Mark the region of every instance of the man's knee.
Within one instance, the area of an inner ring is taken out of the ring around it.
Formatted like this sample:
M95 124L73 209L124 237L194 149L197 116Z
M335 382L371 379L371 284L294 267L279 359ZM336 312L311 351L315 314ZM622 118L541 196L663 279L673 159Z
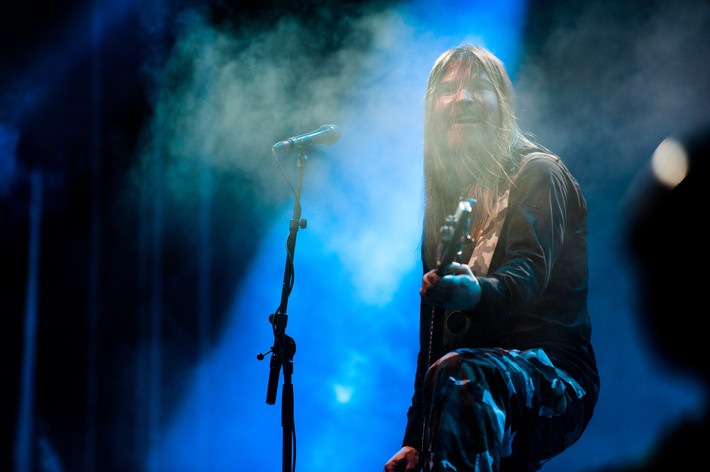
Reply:
M436 361L430 368L430 370L433 369L443 368L458 367L460 366L463 360L463 356L457 351L452 351L443 356Z
M464 359L462 355L456 351L452 351L440 358L431 365L427 371L424 381L424 385L431 387L435 382L440 381L442 375L446 378L452 375L456 375L461 368Z

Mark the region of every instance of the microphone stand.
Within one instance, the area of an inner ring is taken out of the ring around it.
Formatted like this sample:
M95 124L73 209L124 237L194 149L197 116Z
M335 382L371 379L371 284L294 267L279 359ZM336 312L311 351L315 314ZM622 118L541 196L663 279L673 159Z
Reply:
M280 372L283 371L284 382L282 393L283 462L283 472L291 472L295 466L295 435L293 403L294 405L292 380L293 366L293 358L296 348L295 342L290 336L286 335L288 297L293 286L294 270L293 262L298 228L306 228L306 220L301 218L301 210L300 199L307 158L304 148L299 148L299 156L297 165L299 172L292 219L289 224L289 235L287 241L287 254L280 305L277 311L268 317L274 331L274 344L267 353L271 352L270 371L267 389L266 403L272 405L276 403L276 397ZM266 355L260 353L257 358L262 361Z

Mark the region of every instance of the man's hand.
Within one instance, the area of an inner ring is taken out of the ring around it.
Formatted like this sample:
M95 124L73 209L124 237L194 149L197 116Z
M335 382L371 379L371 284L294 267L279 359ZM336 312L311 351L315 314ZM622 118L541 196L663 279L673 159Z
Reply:
M416 472L421 468L419 452L415 449L408 446L404 446L387 462L384 468L384 472Z
M479 303L481 296L481 289L480 284L467 265L452 262L445 277L439 277L434 269L424 275L420 292L423 299L431 305L452 310L473 310Z

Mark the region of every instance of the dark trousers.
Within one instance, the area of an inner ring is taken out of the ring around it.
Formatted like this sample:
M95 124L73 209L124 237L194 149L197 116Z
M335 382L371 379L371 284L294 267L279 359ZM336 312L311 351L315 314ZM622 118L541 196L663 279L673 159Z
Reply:
M445 355L430 367L424 381L424 397L428 422L426 427L429 458L428 471L484 472L516 472L539 470L543 463L561 452L577 440L586 425L582 398L584 393L580 386L565 373L554 367L543 350L518 351L495 348L487 349L461 349Z

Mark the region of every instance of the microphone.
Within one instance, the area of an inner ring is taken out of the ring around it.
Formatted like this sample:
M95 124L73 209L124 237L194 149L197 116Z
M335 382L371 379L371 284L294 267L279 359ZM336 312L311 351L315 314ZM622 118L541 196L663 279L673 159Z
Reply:
M273 150L290 149L304 150L314 145L330 145L338 141L341 136L341 130L337 125L331 124L326 124L314 131L278 142L273 146Z

